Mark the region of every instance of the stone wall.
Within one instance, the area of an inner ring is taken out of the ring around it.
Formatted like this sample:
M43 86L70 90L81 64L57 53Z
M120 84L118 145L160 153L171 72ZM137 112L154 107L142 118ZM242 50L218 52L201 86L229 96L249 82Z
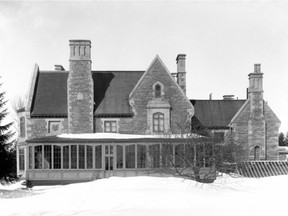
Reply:
M264 108L266 124L266 129L267 133L266 135L267 155L267 159L270 160L275 160L279 159L278 148L278 138L280 123L279 119L277 117L268 105L265 102Z

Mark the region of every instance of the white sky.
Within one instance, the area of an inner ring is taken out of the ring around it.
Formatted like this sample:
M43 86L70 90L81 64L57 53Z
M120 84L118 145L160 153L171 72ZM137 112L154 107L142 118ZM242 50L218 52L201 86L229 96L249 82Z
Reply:
M40 70L54 70L54 64L62 64L65 69L69 70L69 39L90 39L92 43L92 70L146 70L157 53L172 73L176 71L176 56L180 53L187 54L186 64L187 76L187 96L192 99L208 99L210 93L213 93L213 99L222 99L223 94L233 94L240 99L246 98L246 89L248 85L248 74L253 71L253 63L261 63L264 76L264 98L282 121L281 131L288 132L288 87L286 83L288 79L288 2L254 1L227 2L223 1L198 2L194 1L164 1L152 2L148 1L126 2L77 2L73 1L57 2L4 2L0 1L0 73L8 98L12 99L18 96L24 96L27 92L35 62L40 65Z

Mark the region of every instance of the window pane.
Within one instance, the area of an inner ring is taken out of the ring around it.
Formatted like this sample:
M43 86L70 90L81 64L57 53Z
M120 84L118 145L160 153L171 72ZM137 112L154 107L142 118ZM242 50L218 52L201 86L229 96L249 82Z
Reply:
M63 169L69 169L69 146L67 145L68 146L63 146Z
M135 168L135 145L127 145L129 146L125 146L126 155L125 160L126 158L126 168Z
M24 155L24 149L19 149L19 170L25 170L25 161L24 158L25 160Z
M44 145L44 169L51 169L52 167L52 146L50 145Z
M79 145L79 156L78 154L79 159L77 160L79 160L79 164L78 165L79 169L85 169L85 146L83 145Z
M146 145L137 145L137 168L145 168L147 167L146 165L147 163L146 152L147 154L146 149Z
M122 169L123 167L123 146L118 145L116 146L117 156L117 169Z
M115 121L104 121L104 132L112 132L116 133L117 131L117 122Z
M164 114L160 113L154 113L153 116L153 131L156 132L164 132Z
M173 166L174 162L173 161L173 145L169 144L162 144L162 152L161 157L162 155L162 160L161 165L165 167L169 166Z
M53 158L54 164L54 169L61 169L61 147L59 146L54 145L53 148L53 154L54 160Z
M42 146L35 146L34 149L34 168L37 169L42 169Z
M71 169L77 169L77 145L71 145Z
M33 169L33 158L32 160L33 157L32 146L29 146L29 169Z
M100 145L96 146L95 147L95 168L97 169L101 169L102 167L102 146Z
M154 144L149 146L149 153L151 162L151 166L152 168L156 168L160 167L160 144Z
M92 146L87 145L86 148L86 157L87 169L92 169L93 167L93 155Z
M25 117L21 117L20 120L20 137L25 137Z
M179 144L175 146L175 166L178 167L183 167L184 165L184 146L183 144Z

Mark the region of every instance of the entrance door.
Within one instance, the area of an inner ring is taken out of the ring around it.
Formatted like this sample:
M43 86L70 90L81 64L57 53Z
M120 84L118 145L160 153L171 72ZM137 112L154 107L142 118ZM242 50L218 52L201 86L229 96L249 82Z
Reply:
M106 145L105 148L105 165L106 177L112 176L113 171L114 167L113 147L115 146L111 145Z

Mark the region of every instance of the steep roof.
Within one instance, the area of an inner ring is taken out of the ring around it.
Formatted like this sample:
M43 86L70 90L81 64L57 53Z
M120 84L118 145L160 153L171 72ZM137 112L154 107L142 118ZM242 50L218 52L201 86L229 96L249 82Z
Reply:
M97 116L102 116L133 115L128 102L129 95L132 90L144 72L145 71L92 71L92 76L94 83L94 114ZM38 75L35 84L34 96L32 100L31 113L31 117L63 117L67 116L67 87L68 71L41 71Z
M194 107L195 113L192 119L192 126L195 130L198 127L205 127L212 128L216 129L227 128L227 127L231 120L237 112L242 106L245 102L247 100L190 100Z

